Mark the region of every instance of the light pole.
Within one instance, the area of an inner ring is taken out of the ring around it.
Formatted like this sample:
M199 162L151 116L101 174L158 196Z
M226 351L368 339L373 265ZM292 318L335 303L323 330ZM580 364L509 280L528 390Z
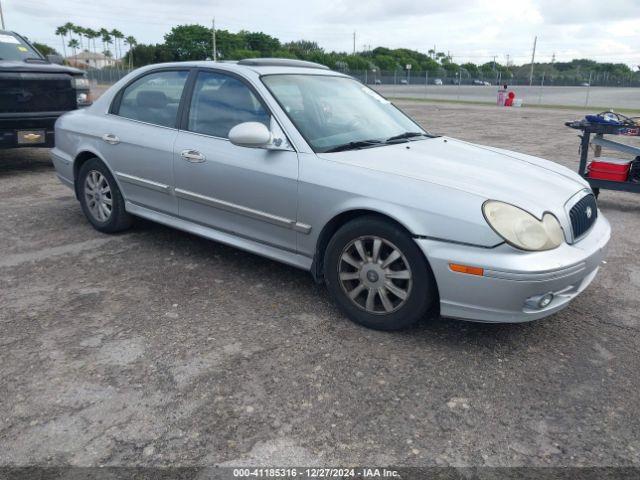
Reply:
M215 16L212 20L212 51L213 61L216 62L217 60L217 52L216 37Z
M2 6L1 0L0 1L0 28L5 29L5 24L3 15Z

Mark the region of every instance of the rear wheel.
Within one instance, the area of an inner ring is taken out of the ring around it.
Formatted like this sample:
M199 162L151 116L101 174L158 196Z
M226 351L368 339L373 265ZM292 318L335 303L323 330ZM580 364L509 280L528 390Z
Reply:
M329 243L325 256L324 270L327 287L333 298L350 319L369 328L384 330L397 330L413 325L424 316L437 299L437 293L431 269L419 248L410 236L402 229L379 217L371 215L359 218L346 224L337 231Z
M78 176L78 194L84 214L90 222L97 230L108 233L113 233L128 229L132 223L132 216L126 212L123 198L115 180L106 166L98 158L92 158L81 166Z

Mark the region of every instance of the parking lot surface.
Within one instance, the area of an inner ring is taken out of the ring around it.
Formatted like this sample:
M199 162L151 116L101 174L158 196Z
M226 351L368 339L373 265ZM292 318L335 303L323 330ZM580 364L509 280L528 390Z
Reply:
M568 87L515 85L509 87L524 104L532 106L540 104L545 105L582 107L586 105L606 109L635 109L640 110L640 88L604 87ZM427 98L437 100L458 100L475 102L496 103L498 86L446 85L423 85L378 85L373 87L385 96L393 98Z
M58 182L45 150L0 151L0 465L402 465L575 466L640 464L640 300L640 196L602 191L599 205L614 227L607 262L592 285L564 311L547 319L521 325L489 325L434 318L409 331L391 334L366 330L343 317L307 273L194 236L141 220L125 234L105 235L91 229L71 191ZM547 157L575 169L578 156L577 134L562 123L580 115L575 112L401 103L432 132Z

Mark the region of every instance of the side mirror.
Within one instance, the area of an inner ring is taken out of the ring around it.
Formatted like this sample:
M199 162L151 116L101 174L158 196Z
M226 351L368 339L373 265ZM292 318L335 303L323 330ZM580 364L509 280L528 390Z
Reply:
M264 124L257 122L247 122L236 125L229 131L229 140L235 145L254 148L269 147L272 141L272 135L268 128Z
M50 54L46 56L47 59L50 63L62 65L63 63L63 58L61 55L55 54Z

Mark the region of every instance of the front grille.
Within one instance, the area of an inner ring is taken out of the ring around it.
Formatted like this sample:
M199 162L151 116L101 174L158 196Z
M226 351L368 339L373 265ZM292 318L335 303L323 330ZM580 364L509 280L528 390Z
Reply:
M0 113L20 113L53 112L67 111L76 108L76 93L71 82L71 76L64 74L45 74L5 73L0 76Z
M573 206L570 211L570 217L574 240L577 240L585 234L592 226L596 221L598 213L596 200L593 194L589 194L584 197Z

